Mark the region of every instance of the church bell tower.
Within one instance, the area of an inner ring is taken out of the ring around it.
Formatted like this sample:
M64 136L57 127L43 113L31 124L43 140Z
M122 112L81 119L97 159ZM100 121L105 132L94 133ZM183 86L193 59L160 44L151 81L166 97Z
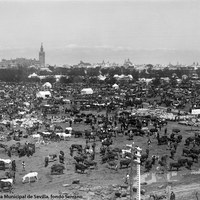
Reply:
M41 67L45 67L45 53L43 48L43 44L41 44L41 46L39 54L39 62Z

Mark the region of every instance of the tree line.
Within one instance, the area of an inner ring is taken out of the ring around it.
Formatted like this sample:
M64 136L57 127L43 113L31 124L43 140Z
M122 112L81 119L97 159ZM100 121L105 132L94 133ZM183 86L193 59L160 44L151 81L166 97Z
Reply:
M183 75L191 76L191 74L195 72L200 78L200 68L194 71L187 69L181 69L171 70L168 68L157 70L153 69L153 65L149 65L148 68L139 71L134 68L117 67L115 68L103 68L99 67L93 68L65 68L59 67L49 66L50 72L37 69L33 68L28 68L28 66L21 66L19 65L15 68L4 68L0 69L0 81L11 82L50 82L52 83L57 81L54 75L62 75L60 82L64 83L85 82L91 83L95 83L99 82L98 75L107 76L105 82L113 84L117 81L112 77L116 74L121 75L121 74L128 75L132 75L133 79L132 81L136 81L140 78L150 78L167 77L171 78L174 74L181 79ZM43 79L36 77L30 79L28 76L33 73L35 73L40 76L42 75L47 77Z

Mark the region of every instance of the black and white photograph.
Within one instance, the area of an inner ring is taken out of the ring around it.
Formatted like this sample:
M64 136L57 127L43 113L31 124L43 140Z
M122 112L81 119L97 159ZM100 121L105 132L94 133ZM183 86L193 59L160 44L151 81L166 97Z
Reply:
M0 0L0 199L33 200L39 199L48 200L153 200L200 200L200 33L200 0Z

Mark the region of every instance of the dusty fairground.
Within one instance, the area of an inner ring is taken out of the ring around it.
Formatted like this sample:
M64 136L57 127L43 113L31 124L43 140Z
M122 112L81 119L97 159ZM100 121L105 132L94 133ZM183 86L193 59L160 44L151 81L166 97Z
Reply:
M99 154L99 149L101 145L101 141L97 141L96 155L95 160L98 163L97 168L86 170L84 174L76 173L74 166L75 160L70 155L69 147L73 144L81 144L85 146L85 138L76 138L72 137L66 141L54 142L50 142L46 144L42 144L36 145L36 153L31 157L20 157L12 155L11 159L16 161L17 170L16 173L16 181L13 187L12 193L1 193L0 198L9 199L70 199L89 199L93 200L104 199L130 199L128 186L125 182L125 177L130 168L126 168L115 170L108 168L107 164L101 164L101 158ZM199 163L194 163L191 170L181 167L180 171L167 172L164 174L157 174L156 165L153 168L149 173L145 173L145 169L142 165L141 172L142 182L141 187L146 193L140 197L143 199L149 199L150 194L166 195L166 192L169 188L175 192L176 199L184 200L190 200L197 199L198 194L200 198L200 175L198 175ZM48 167L44 168L44 160L47 155L52 154L59 154L61 149L65 154L65 169L63 174L59 175L51 175L50 170L51 166L56 163L59 163L59 160L49 163ZM180 134L184 137L175 155L175 160L181 156L185 138L189 136L193 136L195 132L198 132L199 128L180 125L176 122L168 122L167 129L170 134L173 128L181 129ZM166 154L170 155L166 145L157 146L157 140L152 136L152 142L150 146L150 155L161 155ZM127 140L127 136L119 135L115 138L113 138L113 147L125 148L126 144L131 144L133 141ZM22 184L22 177L29 172L38 172L38 181L33 181L29 184L28 182ZM135 136L134 139L135 144L139 146L144 150L147 148L147 137ZM82 131L90 128L82 122L82 123L72 125L73 129ZM8 158L3 149L0 149L0 154L1 158ZM22 139L22 143L27 141L33 142L33 140L30 136L28 139ZM26 166L24 172L22 168L22 161L25 161ZM7 146L17 142L12 140L13 141L6 142ZM68 127L70 123L62 123L61 126ZM164 134L164 127L161 130L161 135ZM133 170L136 177L136 165ZM116 197L116 194L120 193L121 197ZM0 170L2 177L5 172ZM136 180L134 180L134 184L136 187ZM41 126L41 130L45 129ZM168 162L172 161L170 158ZM78 184L75 183L79 180ZM136 192L134 194L136 198Z

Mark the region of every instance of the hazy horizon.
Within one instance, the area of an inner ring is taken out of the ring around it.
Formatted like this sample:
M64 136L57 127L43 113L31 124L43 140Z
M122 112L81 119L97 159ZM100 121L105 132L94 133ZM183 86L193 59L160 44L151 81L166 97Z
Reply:
M65 1L32 1L0 1L0 23L1 27L0 42L0 59L6 59L23 57L28 58L34 58L38 59L38 54L40 47L42 41L46 55L46 63L51 65L76 64L82 60L86 62L95 63L106 61L121 63L128 58L135 64L141 64L145 63L160 64L176 63L189 64L200 61L200 25L199 21L200 17L200 2L196 0L128 0L124 1L116 0L103 1L99 0L91 1L87 0Z

